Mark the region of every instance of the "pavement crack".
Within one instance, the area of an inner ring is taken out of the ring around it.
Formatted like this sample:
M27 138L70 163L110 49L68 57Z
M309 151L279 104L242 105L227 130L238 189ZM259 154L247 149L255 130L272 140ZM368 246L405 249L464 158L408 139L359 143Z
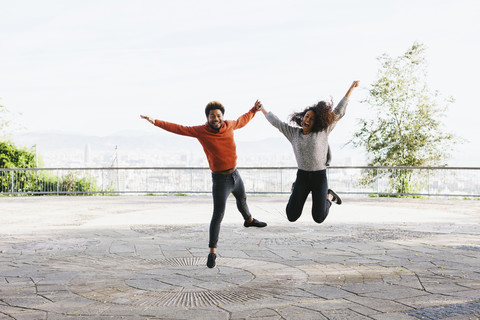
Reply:
M54 302L54 301L43 295L39 293L38 288L37 282L34 281L33 278L30 277L29 279L31 280L34 285L35 289L35 294L40 297L50 302Z
M284 317L278 309L275 309L267 308L268 311L268 309L271 310L279 316L281 320L286 320L288 319Z
M14 308L22 310L32 311L45 312L43 313L48 314L48 311L36 308L33 308L21 306L15 305L5 302L4 302L6 305L12 308ZM16 318L8 314L6 315L12 318L12 319L16 319Z
M52 303L54 302L54 301L45 296L41 294L36 293L38 294L36 295Z
M0 311L0 315L3 315L1 314L5 315L5 316L10 318L11 319L15 319L15 320L17 319L13 317L7 313Z
M366 308L371 309L377 312L381 313L383 311L374 308L371 306L354 301L347 298L345 298L345 300L351 302L355 304ZM356 295L356 296L360 297L364 297L360 294ZM380 300L384 300L388 301L388 299L385 299L379 298ZM368 317L368 315L360 313L361 314ZM354 311L353 309L352 311ZM358 311L357 313L359 313Z
M328 320L331 320L330 317L329 317L323 313L321 312L319 313L323 316Z
M425 288L421 279L417 273L415 271L414 274L418 281L421 287L421 290L427 292L426 288Z
M345 309L348 310L352 312L363 316L369 319L376 319L370 316L365 314L363 314L350 308ZM367 306L364 306L371 309L373 309ZM375 310L374 308L373 310ZM377 309L376 311L378 311Z

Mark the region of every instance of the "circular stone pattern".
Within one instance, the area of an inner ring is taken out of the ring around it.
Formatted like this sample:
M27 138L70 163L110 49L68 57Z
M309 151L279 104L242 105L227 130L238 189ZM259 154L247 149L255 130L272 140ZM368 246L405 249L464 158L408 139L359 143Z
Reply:
M161 292L200 292L212 290L229 290L243 284L253 280L254 275L244 270L227 267L221 267L220 272L215 273L207 272L197 266L186 266L184 267L175 267L156 269L145 271L141 273L132 274L131 278L125 279L125 283L129 286L136 289Z
M115 268L109 267L106 260L102 267L97 264L92 272L85 272L72 279L69 285L69 289L76 294L89 299L106 303L112 303L146 307L196 307L240 303L267 298L298 287L307 281L307 274L299 269L277 263L253 260L230 258L217 258L217 267L212 269L206 268L206 258L180 258L161 260L138 260L133 263L132 258L125 258L124 264L117 256L114 262ZM122 265L131 269L122 269Z

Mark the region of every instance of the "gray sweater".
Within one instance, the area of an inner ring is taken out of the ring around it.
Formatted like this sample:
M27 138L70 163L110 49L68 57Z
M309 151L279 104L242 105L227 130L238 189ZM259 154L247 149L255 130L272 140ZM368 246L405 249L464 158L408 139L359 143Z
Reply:
M334 110L336 117L335 122L325 130L304 135L301 128L293 126L279 120L277 116L270 112L265 115L268 121L281 132L282 132L292 145L296 159L298 168L305 171L316 171L326 169L326 162L328 147L328 136L335 126L337 121L341 119L344 115L348 104L348 98L344 97L338 104Z

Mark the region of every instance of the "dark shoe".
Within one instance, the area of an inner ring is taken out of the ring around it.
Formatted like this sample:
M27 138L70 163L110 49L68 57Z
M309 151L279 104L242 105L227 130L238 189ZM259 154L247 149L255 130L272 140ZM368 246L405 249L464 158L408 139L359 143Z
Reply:
M328 194L331 194L333 198L332 197L332 202L334 202L339 205L342 204L342 200L341 199L333 190L329 189L328 190Z
M214 253L209 253L207 260L207 267L210 268L214 268L216 264L215 259L216 261L216 254Z
M259 221L255 219L254 218L252 222L245 221L244 224L245 227L256 227L261 228L266 226L268 225L264 222Z

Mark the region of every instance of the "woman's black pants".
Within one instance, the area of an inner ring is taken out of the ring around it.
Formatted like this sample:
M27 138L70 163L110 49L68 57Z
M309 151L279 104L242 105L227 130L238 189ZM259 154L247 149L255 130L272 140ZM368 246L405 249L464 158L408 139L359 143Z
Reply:
M314 171L306 171L298 169L297 175L291 195L286 208L287 217L289 221L294 222L301 216L305 202L311 191L312 195L312 216L315 222L322 223L328 215L331 203L327 198L328 190L328 186L326 170Z

